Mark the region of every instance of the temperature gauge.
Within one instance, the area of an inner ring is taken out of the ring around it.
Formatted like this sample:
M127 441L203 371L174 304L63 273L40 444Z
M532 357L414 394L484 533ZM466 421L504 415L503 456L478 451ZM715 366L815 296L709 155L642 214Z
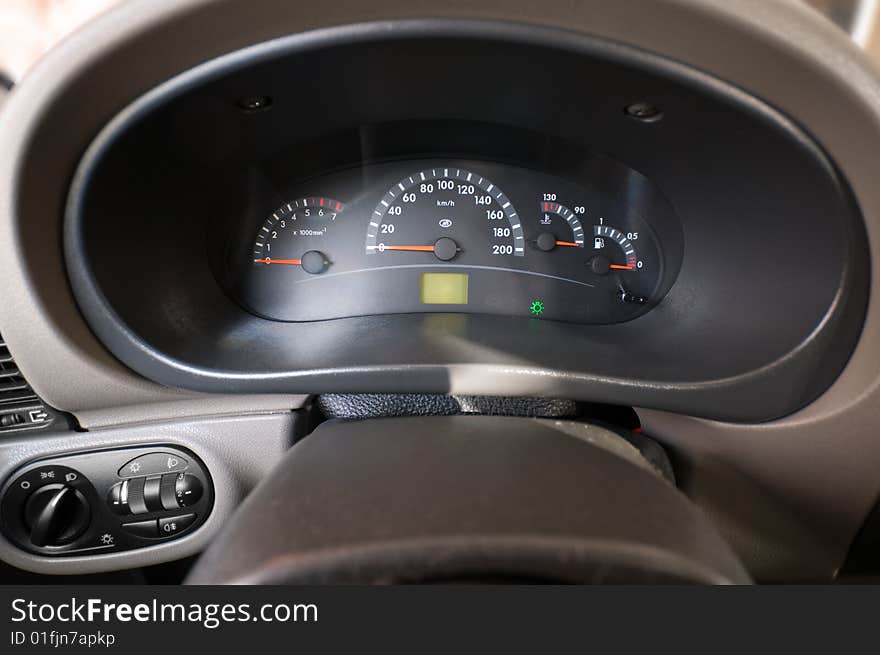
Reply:
M558 203L546 201L542 203L543 216L540 222L544 231L540 232L536 240L537 247L544 251L550 251L558 247L571 247L584 248L584 230L577 216L568 208ZM566 222L567 228L560 226L562 230L554 230L554 215ZM570 234L566 234L564 239L559 232L568 232L570 229Z

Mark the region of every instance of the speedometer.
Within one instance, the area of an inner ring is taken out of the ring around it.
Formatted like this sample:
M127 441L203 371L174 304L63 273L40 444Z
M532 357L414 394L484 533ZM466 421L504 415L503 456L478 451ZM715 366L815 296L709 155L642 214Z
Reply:
M400 253L428 253L442 261L451 261L463 252L480 252L499 257L522 257L525 253L525 241L519 217L508 197L491 180L464 168L439 167L421 171L400 180L386 192L373 212L367 229L366 251L369 255ZM423 258L430 255L414 255Z

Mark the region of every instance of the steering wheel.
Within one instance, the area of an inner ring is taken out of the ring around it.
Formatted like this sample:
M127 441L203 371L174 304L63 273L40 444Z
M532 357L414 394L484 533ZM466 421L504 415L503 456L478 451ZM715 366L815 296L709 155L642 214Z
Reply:
M327 422L292 448L270 476L249 497L192 570L188 583L255 583L259 584L493 582L633 583L748 583L748 574L699 510L627 440L605 428L583 423L518 418L455 416Z

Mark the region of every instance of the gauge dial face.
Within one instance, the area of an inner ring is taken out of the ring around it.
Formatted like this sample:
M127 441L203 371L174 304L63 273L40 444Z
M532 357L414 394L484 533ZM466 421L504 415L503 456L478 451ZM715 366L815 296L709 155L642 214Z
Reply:
M618 181L616 195L546 173L498 163L462 160L436 160L428 162L390 162L354 168L312 179L300 193L294 188L289 200L270 213L255 230L244 269L237 278L237 297L252 312L274 320L303 321L399 313L438 312L479 313L589 323L616 323L636 317L659 302L672 280L666 272L660 234L675 249L674 213L661 197L634 176ZM614 178L605 171L599 179Z
M536 243L541 250L549 251L557 247L578 247L583 248L585 240L583 226L575 213L569 208L558 203L544 200L541 204L542 216L540 220L540 227L547 228L540 232L537 238ZM570 238L564 226L558 225L559 221L554 221L554 217L558 217L564 221L570 230ZM568 240L556 237L559 232L564 233ZM579 207L582 213L586 210L582 207Z
M606 243L610 242L617 245L623 256L623 261L616 261L612 247L612 253L605 255L611 269L635 271L643 269L643 264L638 257L631 239L638 239L638 232L632 232L628 235L614 227L602 224L593 226L594 240L594 249L606 251Z
M297 267L309 274L321 273L331 265L325 252L332 239L333 226L345 208L344 204L334 199L321 196L311 196L292 200L273 211L260 228L254 242L253 252L255 265L265 265Z
M512 203L499 187L484 176L466 169L446 166L419 171L400 180L385 193L374 210L368 225L366 239L366 254L393 257L398 253L431 253L440 261L450 261L466 250L481 250L494 257L524 257L525 243L520 219Z

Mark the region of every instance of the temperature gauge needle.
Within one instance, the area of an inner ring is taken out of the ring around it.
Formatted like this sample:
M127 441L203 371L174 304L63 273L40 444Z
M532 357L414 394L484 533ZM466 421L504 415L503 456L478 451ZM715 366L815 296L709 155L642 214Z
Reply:
M301 259L272 259L267 258L263 259L255 259L254 263L273 264L296 265L301 265Z

